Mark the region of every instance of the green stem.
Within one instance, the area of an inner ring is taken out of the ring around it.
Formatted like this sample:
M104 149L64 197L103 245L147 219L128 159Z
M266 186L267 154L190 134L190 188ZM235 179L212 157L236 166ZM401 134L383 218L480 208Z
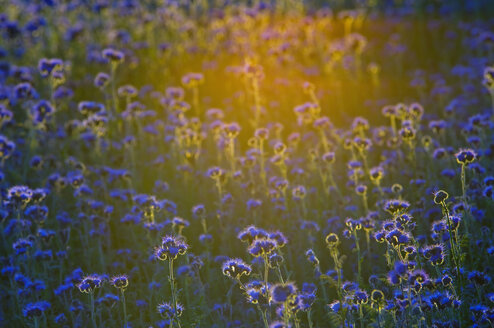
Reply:
M357 230L353 230L353 234L354 234L356 248L357 252L358 263L358 281L361 286L362 281L361 280L361 254L360 250L359 241L357 233Z
M124 328L127 328L127 315L126 306L125 293L124 289L121 289L122 299L123 310L124 316Z
M96 328L97 327L95 319L94 306L94 292L92 291L89 293L90 297L91 315L91 320L94 328Z

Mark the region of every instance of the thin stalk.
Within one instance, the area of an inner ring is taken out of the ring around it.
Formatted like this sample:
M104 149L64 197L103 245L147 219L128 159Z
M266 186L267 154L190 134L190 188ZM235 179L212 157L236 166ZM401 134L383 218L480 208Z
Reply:
M124 328L127 328L127 313L126 306L125 293L124 289L121 289L122 299L123 310L124 318Z

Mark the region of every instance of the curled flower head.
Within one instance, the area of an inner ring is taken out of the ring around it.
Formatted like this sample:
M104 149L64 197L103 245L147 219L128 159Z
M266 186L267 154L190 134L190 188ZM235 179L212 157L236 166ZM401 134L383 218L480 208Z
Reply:
M410 240L410 236L405 232L398 229L393 229L387 233L385 237L387 242L393 246L396 247L407 244Z
M238 233L237 238L244 242L247 242L250 246L255 239L264 238L268 238L269 234L264 230L263 230L252 225L245 228Z
M41 100L33 106L31 107L30 111L30 115L35 126L43 126L51 117L55 111L54 107L49 102L45 100Z
M22 311L24 316L27 318L33 318L40 317L46 310L50 309L51 305L49 302L43 301L39 301L41 302L29 303L27 304Z
M293 199L299 200L304 199L307 193L306 189L304 186L300 185L299 186L295 186L292 190L292 196L295 198Z
M262 239L258 239L254 240L250 247L248 249L249 253L253 256L256 257L263 256L263 257L268 255L272 252L277 248L277 244L276 240L269 238L260 238Z
M239 259L230 259L226 261L225 261L222 266L222 271L224 275L230 277L234 279L238 279L243 275L249 276L252 271L252 270L251 266L244 262L243 260Z
M444 284L442 285L447 287L451 285L453 280L452 279L449 275L445 274L447 275L444 275L441 279L441 283Z
M287 326L284 322L280 321L276 321L272 322L269 326L269 328L290 328L290 326Z
M119 289L124 290L128 287L128 276L126 275L118 275L120 276L115 276L110 279L110 284L114 287Z
M356 290L353 296L353 302L356 304L365 304L368 302L369 298L369 297L366 291L362 290Z
M307 259L312 265L316 267L319 266L319 260L312 249L308 249L305 254L305 255Z
M270 290L270 292L271 300L275 303L284 303L286 302L295 296L296 296L297 290L296 286L292 283L287 283L283 284L277 284L272 286Z
M122 85L124 86L120 86L117 91L118 96L126 98L132 98L138 95L138 91L134 86L130 85Z
M442 190L440 190L434 193L434 202L439 205L446 201L449 197L449 195L446 191Z
M416 130L413 127L409 126L404 126L399 130L399 134L402 139L406 141L410 141L414 139L415 139L416 134Z
M477 155L475 151L471 149L462 149L456 153L455 156L458 163L463 165L467 165L473 162L477 157Z
M449 216L449 220L451 225L451 228L453 231L459 228L462 218L458 216Z
M327 163L328 164L333 164L335 161L336 157L334 152L327 152L323 154L322 157L323 162Z
M207 174L208 177L214 180L218 180L222 178L224 175L224 170L219 167L217 167L216 166L208 169Z
M100 276L96 274L91 274L93 275L85 276L77 286L79 290L83 293L91 293L97 288L101 287L103 283L103 277Z
M353 143L356 148L358 151L363 152L369 150L372 145L372 141L371 140L367 138L356 137L353 139Z
M286 245L288 241L288 240L281 231L275 231L270 233L269 234L269 238L273 239L276 241L278 249Z
M471 271L468 275L468 280L469 280L473 283L481 286L490 283L491 279L487 274L481 271L473 270L475 271Z
M239 124L237 123L228 123L230 124L225 124L222 126L222 130L225 137L229 139L233 139L237 137L240 132L241 129Z
M99 73L98 73L94 79L94 86L95 86L100 89L104 89L109 83L110 81L110 77L107 73L101 72Z
M410 207L410 203L406 202L407 201L394 199L392 200L388 200L385 204L384 209L389 213L393 215L396 215L405 211Z
M271 253L268 258L268 261L269 267L274 268L279 267L284 260L284 259L280 254L276 253Z
M434 266L436 266L441 265L444 261L444 246L440 244L435 244L437 245L432 245L425 247L422 251L423 256Z
M375 167L371 169L370 170L370 177L372 181L376 183L377 182L381 181L384 175L384 169L381 167Z
M330 248L336 247L339 243L339 239L338 235L334 233L331 233L327 235L325 239L327 246Z
M345 225L347 226L350 231L356 231L361 229L362 228L362 224L360 220L349 218L348 217L345 221Z
M382 243L385 241L386 241L386 231L382 230L381 230L374 233L374 238L377 242Z
M265 128L257 128L255 132L255 137L260 140L265 140L269 138L269 130Z
M117 65L123 62L123 61L125 57L123 52L109 48L107 48L103 50L102 54L103 58L107 59L112 65Z
M55 58L50 59L44 58L43 58L38 61L38 69L42 77L47 77L58 71L62 70L63 66L63 62L61 59Z
M183 255L187 252L188 246L185 242L180 239L176 237L168 235L162 238L162 244L155 249L155 257L162 261L167 260L175 260L179 255Z
M253 303L251 304L268 303L265 301L266 302L261 302L266 299L265 298L264 293L258 289L250 288L246 290L246 293L248 302Z
M8 188L7 198L9 201L18 206L24 206L31 201L31 200L33 196L33 191L29 188L26 186L14 186L9 189Z
M183 84L185 88L194 88L198 86L203 83L204 83L204 75L201 73L188 73L182 77L182 84Z
M429 276L428 275L425 271L421 270L415 270L409 274L409 281L410 285L418 284L420 285L424 284L429 280Z
M359 184L355 189L355 192L359 195L365 195L367 192L367 186L363 184Z
M157 308L158 313L165 319L169 319L172 320L181 316L183 312L184 308L181 304L177 303L176 306L176 310L172 304L166 302L158 305Z
M385 299L384 293L380 290L376 289L371 292L371 301L376 303L380 303L384 301Z
M29 248L33 247L33 242L30 240L26 238L20 238L12 244L12 246L15 251L18 256L27 252Z

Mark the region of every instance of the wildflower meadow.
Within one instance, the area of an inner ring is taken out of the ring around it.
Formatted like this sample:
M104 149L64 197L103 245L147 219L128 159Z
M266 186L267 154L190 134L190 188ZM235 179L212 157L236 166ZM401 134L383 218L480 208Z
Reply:
M0 0L0 327L155 328L239 328L428 327L439 328L494 327L494 0L99 0Z

